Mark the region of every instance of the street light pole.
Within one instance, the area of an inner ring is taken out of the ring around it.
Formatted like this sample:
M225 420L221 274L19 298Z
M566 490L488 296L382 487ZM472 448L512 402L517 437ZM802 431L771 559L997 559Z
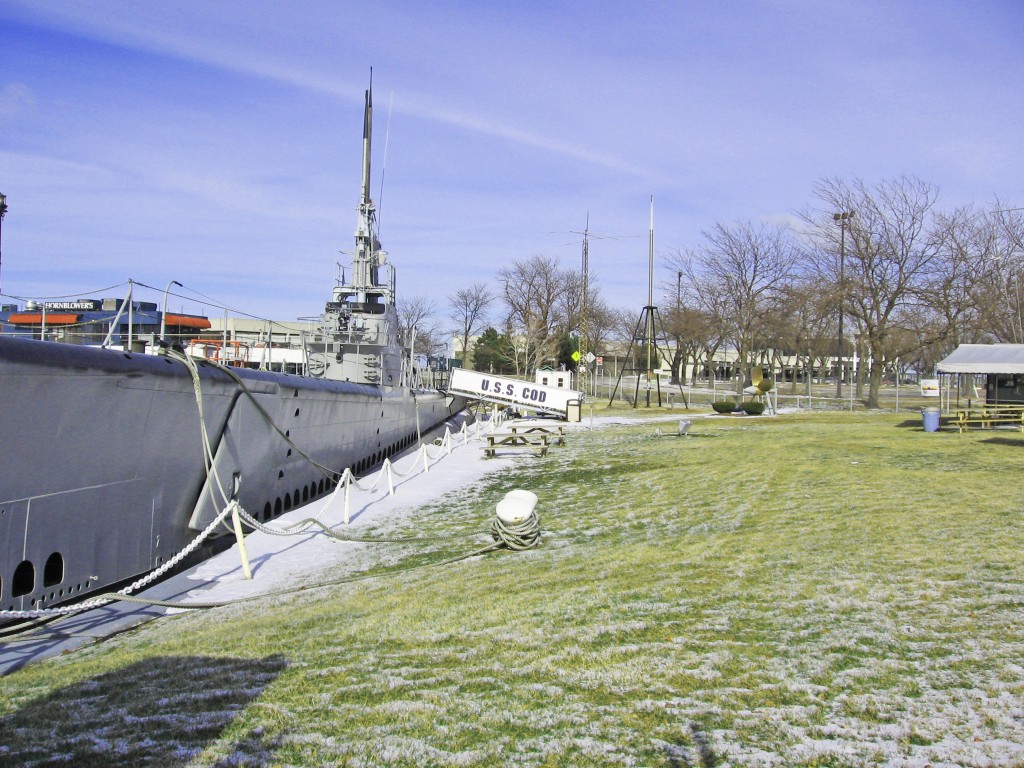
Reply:
M163 310L161 316L160 341L165 340L166 324L166 319L168 303L168 294L171 286L175 285L179 287L183 287L181 283L175 280L171 280L168 284L165 289L163 306Z
M845 251L845 236L846 222L855 215L854 211L833 214L833 219L839 222L841 230L840 257L840 284L838 330L837 363L837 384L836 397L842 399L843 366L843 335L844 301L845 282L844 273Z
M674 337L677 346L676 353L677 359L682 360L681 353L679 349L682 332L681 328L682 324L681 317L681 280L683 273L680 269L677 273L677 289ZM680 364L680 370L676 372L677 380L681 386L685 379L683 368L686 367Z
M2 193L0 193L0 268L2 268L2 223L8 208L6 201L6 196ZM2 284L0 284L0 293L2 293Z

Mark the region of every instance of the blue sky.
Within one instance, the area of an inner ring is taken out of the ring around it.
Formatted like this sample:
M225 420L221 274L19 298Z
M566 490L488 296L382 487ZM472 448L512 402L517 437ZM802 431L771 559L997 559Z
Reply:
M883 179L912 174L941 188L941 205L1024 204L1024 88L1024 3L935 0L580 2L310 2L5 0L0 6L0 187L11 208L3 224L1 283L3 294L26 297L82 295L132 279L161 288L173 279L184 283L171 307L200 312L199 293L273 320L317 315L352 244L359 186L362 99L371 65L374 73L375 137L373 194L380 204L381 238L398 270L399 293L445 303L445 296L478 281L494 282L501 266L542 253L579 265L579 230L623 238L591 241L590 266L608 303L638 311L646 302L649 199L655 197L655 258L698 243L715 222L786 220L813 202L813 185L824 177Z

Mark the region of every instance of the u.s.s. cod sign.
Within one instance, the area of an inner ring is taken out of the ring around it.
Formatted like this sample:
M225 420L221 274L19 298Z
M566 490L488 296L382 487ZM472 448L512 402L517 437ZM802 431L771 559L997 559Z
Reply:
M571 405L579 406L583 396L579 391L542 385L532 382L457 368L453 370L448 390L452 393L494 402L504 403L555 414L568 418Z

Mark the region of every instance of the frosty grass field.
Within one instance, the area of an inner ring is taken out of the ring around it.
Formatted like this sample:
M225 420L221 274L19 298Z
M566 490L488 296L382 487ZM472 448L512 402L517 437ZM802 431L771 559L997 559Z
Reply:
M371 527L391 536L482 532L483 536L394 545L351 545L354 555L325 571L314 564L296 578L311 584L369 570L377 577L219 609L169 616L105 642L0 678L0 765L155 766L1024 766L1024 568L1021 525L1024 434L1008 431L924 433L917 414L827 412L696 419L688 437L671 437L672 422L629 423L576 431L545 458L524 457L474 483ZM536 551L495 553L447 565L395 571L436 562L483 544L496 501L514 487L539 493L543 541Z

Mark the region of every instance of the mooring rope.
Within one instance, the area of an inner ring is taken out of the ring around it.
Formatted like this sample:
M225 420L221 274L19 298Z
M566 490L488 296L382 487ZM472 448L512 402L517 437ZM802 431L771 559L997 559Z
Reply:
M34 618L59 615L70 615L102 606L114 601L127 599L134 592L158 579L176 566L198 548L233 511L237 503L233 501L196 538L160 567L151 571L133 583L116 592L98 594L83 602L69 605L16 611L0 610L0 618Z
M502 522L496 517L491 527L492 544L436 562L417 565L380 573L360 573L307 585L303 585L246 596L217 601L179 601L150 598L117 592L97 595L93 600L103 600L105 604L116 601L184 610L206 610L265 599L275 598L369 579L406 574L414 571L447 565L506 548L511 551L522 551L538 546L540 539L539 517L532 511L530 516L521 524L511 526ZM435 540L442 537L399 537L387 539L374 539L370 537L356 537L346 540L379 543L398 543Z
M351 483L364 492L373 491L387 472L390 493L394 493L391 473L407 478L419 464L418 460L404 473L398 472L387 457L374 482L367 487L361 485L349 467L344 470L334 491L315 518L307 518L283 529L266 526L244 510L236 500L227 497L220 482L206 424L198 366L193 358L172 348L164 351L169 357L183 363L190 374L198 412L205 473L214 482L206 484L217 489L225 506L217 517L185 547L165 563L117 592L98 594L85 601L71 605L11 611L0 609L0 618L27 619L68 616L119 601L182 608L218 607L230 603L186 605L137 597L131 594L159 579L192 553L221 525L228 527L227 518L233 514L252 528L271 535L283 536L303 534L314 526L335 540L374 543L398 543L455 539L477 534L453 534L448 536L395 538L353 537L342 536L321 522L320 518L326 513L338 492L344 487L346 495L346 519L347 523L348 488ZM497 544L437 563L441 565L457 561L498 549L503 545L515 551L531 548L539 543L539 523L535 523L536 531L530 531L529 520L518 526L509 526L496 518L491 527L491 534ZM274 423L272 418L255 398L238 375L227 366L208 360L210 365L222 370L232 378L273 429L303 458L332 477L336 475L335 471L318 463L304 452ZM435 456L431 456L426 444L420 446L418 459L422 456L425 472L429 470L429 463L438 459L446 452L451 453L451 431L448 427L439 447L443 449ZM491 431L504 421L504 412L489 421ZM469 443L468 424L464 422L460 430L464 445ZM332 584L372 576L365 575L328 583ZM476 437L480 437L480 422L476 422ZM287 594L297 590L287 590L282 592L264 594Z
M199 418L204 467L211 493L218 491L225 506L215 519L185 547L165 563L117 592L98 594L85 601L71 605L13 611L0 609L0 619L47 619L76 614L118 601L181 608L211 608L260 597L256 596L233 601L186 604L142 598L130 594L157 580L191 554L222 524L227 527L227 518L233 515L254 529L272 535L300 535L315 526L334 540L377 543L399 543L453 539L476 534L455 534L446 536L385 538L342 536L320 521L341 487L345 489L347 522L348 488L353 484L363 492L373 491L387 473L390 493L394 493L392 474L408 477L417 466L417 460L405 474L394 470L389 458L385 458L382 468L371 485L364 488L348 467L343 471L331 496L315 518L307 518L283 529L269 528L246 512L237 501L227 496L217 473L215 456L209 439L202 396L201 378L195 358L168 346L163 353L186 366L191 378ZM491 534L495 544L430 565L447 564L505 547L516 552L538 546L540 530L536 515L532 512L530 518L518 525L509 525L496 517L491 526ZM333 479L337 474L333 469L318 463L298 446L276 424L238 375L227 366L208 360L209 365L222 371L232 378L272 429L304 459ZM419 449L426 473L431 462L439 459L444 452L451 453L451 431L447 428L440 445L442 451L432 458L425 443ZM377 576L376 574L363 574L317 585L326 586ZM504 420L505 412L496 412L489 423L492 432ZM316 587L303 587L262 594L262 596L282 595ZM467 422L460 429L465 445L469 440ZM480 437L480 422L476 421L476 437Z
M534 548L539 544L540 536L540 530L539 519L535 512L531 512L529 516L522 522L517 524L507 523L496 515L492 521L491 534L494 539L514 551L520 551Z

